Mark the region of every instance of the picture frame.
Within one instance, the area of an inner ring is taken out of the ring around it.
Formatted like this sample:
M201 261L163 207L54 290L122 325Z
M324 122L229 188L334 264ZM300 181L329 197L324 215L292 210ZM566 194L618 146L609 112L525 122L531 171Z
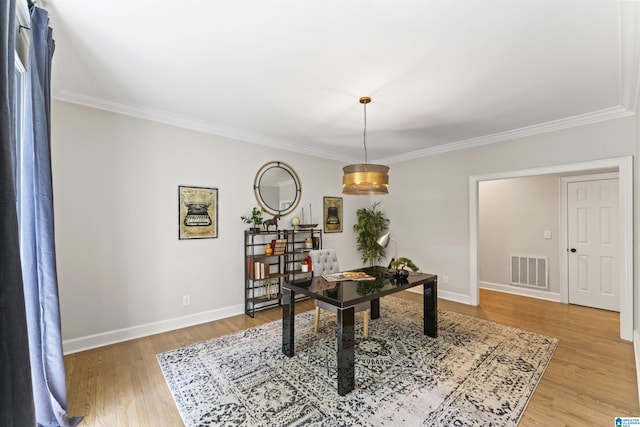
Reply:
M179 186L178 191L179 219L179 240L192 239L205 239L218 237L218 189L209 187Z
M323 227L325 233L337 233L343 231L343 201L342 197L333 197L325 196L323 199Z

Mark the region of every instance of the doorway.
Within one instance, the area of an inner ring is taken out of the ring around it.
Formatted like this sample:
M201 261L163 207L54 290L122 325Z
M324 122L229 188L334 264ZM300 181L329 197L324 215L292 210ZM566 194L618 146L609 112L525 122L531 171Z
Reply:
M618 169L619 220L617 233L619 250L619 261L617 267L620 286L620 337L625 340L631 341L633 337L633 262L632 258L633 250L633 192L632 156L592 161L505 172L477 175L469 177L469 232L470 256L469 263L470 285L470 305L479 305L478 266L478 183L482 181L560 173L591 173Z

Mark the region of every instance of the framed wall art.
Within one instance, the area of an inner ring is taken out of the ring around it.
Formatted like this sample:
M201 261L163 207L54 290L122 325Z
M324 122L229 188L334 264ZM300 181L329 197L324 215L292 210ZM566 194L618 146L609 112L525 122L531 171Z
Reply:
M323 199L323 214L324 232L329 233L342 232L343 230L342 223L343 225L343 199L340 197L325 197Z
M201 187L179 186L179 239L193 239L214 238L218 238L218 188L213 188Z

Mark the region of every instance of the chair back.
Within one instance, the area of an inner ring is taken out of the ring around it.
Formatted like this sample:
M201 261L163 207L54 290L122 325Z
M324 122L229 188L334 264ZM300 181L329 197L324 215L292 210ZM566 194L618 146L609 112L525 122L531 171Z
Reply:
M312 250L308 252L312 262L312 270L315 275L319 275L340 272L339 264L337 258L336 251L333 249L323 249L319 250Z

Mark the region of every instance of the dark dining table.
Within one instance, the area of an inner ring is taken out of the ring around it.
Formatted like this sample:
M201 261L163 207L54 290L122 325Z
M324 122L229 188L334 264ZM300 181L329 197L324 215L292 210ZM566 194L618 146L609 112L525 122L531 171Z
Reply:
M329 281L319 274L304 282L285 282L282 286L283 297L282 302L282 352L290 358L295 355L295 307L296 295L301 294L334 306L337 310L337 370L338 394L344 396L355 388L355 335L354 330L355 305L370 301L370 318L374 320L380 317L380 298L389 295L421 285L423 286L423 308L424 334L433 337L437 337L437 275L424 273L411 273L405 278L401 278L385 267L375 266L359 269L353 271L364 272L373 279L367 280L351 280Z

